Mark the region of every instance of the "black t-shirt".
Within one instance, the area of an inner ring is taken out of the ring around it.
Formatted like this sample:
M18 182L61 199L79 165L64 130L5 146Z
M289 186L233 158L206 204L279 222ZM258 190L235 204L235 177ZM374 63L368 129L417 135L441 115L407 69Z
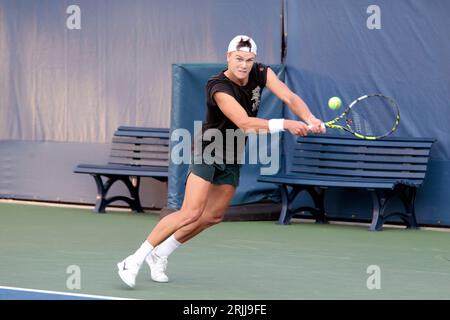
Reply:
M223 138L223 148L222 156L214 153L216 159L222 160L225 163L229 163L233 158L233 163L237 163L243 150L243 145L238 143L239 138L227 138L227 129L231 129L238 135L245 136L232 121L226 117L220 109L213 97L216 92L223 92L235 98L238 103L242 106L250 117L256 117L259 108L262 91L266 84L267 76L267 66L260 63L255 63L250 71L248 83L243 87L231 81L224 73L227 69L209 79L206 86L206 103L207 107L206 114L206 120L203 125L202 130L203 136L202 153L207 146L214 142L216 138L210 138L210 135L204 133L209 129L215 129L219 130Z

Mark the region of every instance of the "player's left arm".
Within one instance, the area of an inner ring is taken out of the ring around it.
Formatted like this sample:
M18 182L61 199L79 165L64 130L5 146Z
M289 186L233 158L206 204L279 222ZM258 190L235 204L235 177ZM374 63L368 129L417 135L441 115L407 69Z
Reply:
M275 73L271 68L267 68L267 74L266 87L270 90L280 99L291 109L293 113L300 117L301 119L314 128L312 131L317 132L325 132L321 125L322 121L316 118L310 110L306 103L296 94L289 89L286 84L279 80Z

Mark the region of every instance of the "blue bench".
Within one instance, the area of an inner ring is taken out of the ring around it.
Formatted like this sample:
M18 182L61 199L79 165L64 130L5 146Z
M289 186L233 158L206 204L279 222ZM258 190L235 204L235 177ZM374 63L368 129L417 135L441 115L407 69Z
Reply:
M369 230L374 231L381 230L384 222L394 216L400 217L407 227L413 229L417 228L417 224L415 212L415 201L417 189L422 185L427 169L430 152L434 139L422 138L385 138L381 140L364 140L350 136L313 135L297 138L293 144L286 148L286 165L275 175L259 177L257 181L278 184L281 195L282 208L278 223L283 224L289 224L292 217L301 212L310 212L318 223L328 223L324 202L326 190L330 188L356 188L368 190L372 197L373 203L371 224ZM303 191L307 192L313 200L314 207L305 206L294 209L293 204L298 195ZM395 198L400 199L405 210L399 212L388 212L388 205Z
M148 177L156 179L163 182L167 182L168 178L169 152L169 129L163 128L156 128L134 127L121 126L116 131L112 140L111 150L108 163L103 165L91 164L78 164L74 170L74 173L89 174L94 178L97 188L97 196L96 205L94 211L98 213L104 213L106 208L110 203L121 200L127 203L134 212L143 212L139 195L140 177ZM108 192L112 186L116 181L122 181L128 189L130 196L121 196L107 197Z

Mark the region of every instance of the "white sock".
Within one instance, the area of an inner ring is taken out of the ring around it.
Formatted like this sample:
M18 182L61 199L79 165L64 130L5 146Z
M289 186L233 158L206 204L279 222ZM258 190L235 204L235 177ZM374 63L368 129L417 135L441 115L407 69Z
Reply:
M141 246L139 248L133 255L136 260L137 263L142 264L142 263L150 252L152 251L153 247L146 239Z
M172 235L155 248L153 252L158 256L161 257L167 257L175 251L181 244L181 243L177 241L173 234Z

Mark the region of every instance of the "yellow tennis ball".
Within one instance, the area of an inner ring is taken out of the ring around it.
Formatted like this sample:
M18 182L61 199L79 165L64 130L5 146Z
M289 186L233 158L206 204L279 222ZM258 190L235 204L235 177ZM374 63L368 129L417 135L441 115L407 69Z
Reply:
M340 98L338 97L333 97L329 99L328 104L329 108L333 110L340 108L342 103Z

